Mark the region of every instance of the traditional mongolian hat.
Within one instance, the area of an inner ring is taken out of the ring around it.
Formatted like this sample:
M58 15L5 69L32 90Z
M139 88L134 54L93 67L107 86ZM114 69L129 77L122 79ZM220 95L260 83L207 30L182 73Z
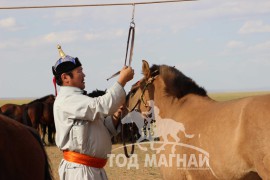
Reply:
M60 58L55 64L52 68L53 75L55 76L59 76L63 73L69 72L76 68L81 66L81 64L78 58L74 58L70 56L65 54L61 48L61 47L59 44L57 47L59 51Z
M57 95L56 81L56 77L62 76L61 75L61 74L69 72L75 69L76 68L81 66L81 64L78 58L77 57L75 58L65 54L61 48L61 47L59 44L57 47L59 51L60 59L58 60L57 61L53 67L52 65L52 71L54 76L53 81L53 82L55 89L55 95Z

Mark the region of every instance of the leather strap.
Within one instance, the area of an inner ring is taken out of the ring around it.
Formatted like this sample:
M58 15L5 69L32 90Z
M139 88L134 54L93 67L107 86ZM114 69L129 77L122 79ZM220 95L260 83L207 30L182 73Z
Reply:
M129 30L128 38L127 42L126 53L124 66L127 66L127 61L128 51L129 53L129 61L128 66L131 66L132 59L134 46L135 36L135 23L133 22L131 22ZM115 77L120 74L120 71L117 72L107 79L107 81L112 78ZM131 45L130 42L130 38L131 40ZM129 47L130 45L130 49L129 51Z

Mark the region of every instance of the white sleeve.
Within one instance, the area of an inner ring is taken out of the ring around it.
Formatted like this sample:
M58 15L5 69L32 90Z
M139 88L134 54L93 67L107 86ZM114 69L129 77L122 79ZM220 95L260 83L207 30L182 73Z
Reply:
M111 116L107 116L104 120L104 124L109 131L109 132L111 136L115 136L121 132L121 122L119 122L119 124L116 129L113 123L112 117Z
M72 119L90 120L91 121L102 118L103 117L108 115L112 115L123 103L124 105L126 94L124 89L119 83L115 83L112 87L108 89L106 94L102 96L100 96L96 98L91 98L87 96L81 94L77 94L66 97L66 98L61 106L61 108L66 115L68 117Z

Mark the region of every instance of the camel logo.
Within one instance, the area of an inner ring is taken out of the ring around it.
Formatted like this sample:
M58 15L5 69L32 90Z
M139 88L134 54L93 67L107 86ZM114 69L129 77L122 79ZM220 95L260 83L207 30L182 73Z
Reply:
M149 102L148 103L150 108L150 111L141 113L136 111L136 110L131 112L128 114L121 120L122 124L131 123L135 123L139 130L140 137L137 141L138 145L140 149L145 151L148 149L139 145L144 140L149 140L151 143L151 149L156 150L157 153L160 153L161 150L165 150L164 147L166 144L170 143L167 138L169 134L175 141L175 142L172 147L172 153L176 152L175 151L175 146L180 142L180 138L176 135L180 132L184 133L185 138L192 138L195 136L191 134L187 134L185 131L185 128L183 124L175 121L173 119L165 118L161 118L159 114L159 108L154 105L154 100L147 101ZM162 137L163 141L162 145L158 148L154 148L153 143L155 138L159 138Z

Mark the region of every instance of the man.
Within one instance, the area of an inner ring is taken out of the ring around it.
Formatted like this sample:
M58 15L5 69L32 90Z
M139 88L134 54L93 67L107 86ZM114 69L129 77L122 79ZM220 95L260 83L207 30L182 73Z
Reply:
M84 78L85 78L79 59L64 54L60 46L58 46L59 52L61 57L52 68L57 83L60 87L60 90L54 104L54 114L56 130L56 144L63 152L63 159L60 164L59 169L60 180L72 180L87 179L100 180L107 179L105 171L103 168L106 164L107 160L107 154L110 154L111 148L111 134L116 134L116 128L118 123L116 118L111 118L108 115L113 115L122 104L124 104L126 95L123 88L127 82L133 79L134 71L129 67L124 67L121 71L117 82L112 87L108 89L106 94L95 98L91 98L83 94L85 86Z

